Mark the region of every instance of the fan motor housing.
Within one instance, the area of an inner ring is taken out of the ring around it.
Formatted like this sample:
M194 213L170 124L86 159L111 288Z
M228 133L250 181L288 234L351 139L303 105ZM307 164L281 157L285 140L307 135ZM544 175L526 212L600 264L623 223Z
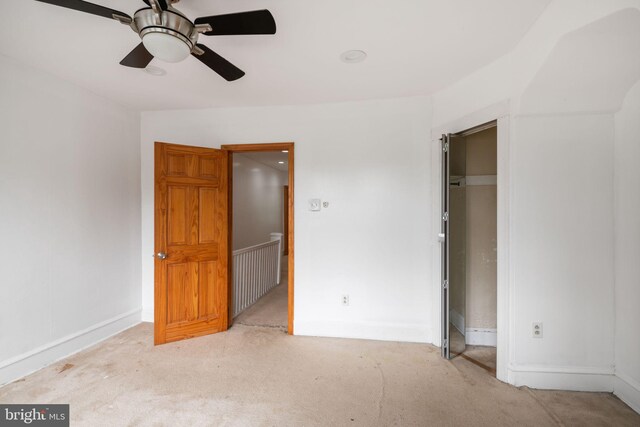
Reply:
M192 51L198 40L198 33L195 29L194 24L186 17L174 9L167 9L158 14L149 7L137 11L134 15L133 20L141 38L150 33L163 33L171 35L179 39L189 46Z

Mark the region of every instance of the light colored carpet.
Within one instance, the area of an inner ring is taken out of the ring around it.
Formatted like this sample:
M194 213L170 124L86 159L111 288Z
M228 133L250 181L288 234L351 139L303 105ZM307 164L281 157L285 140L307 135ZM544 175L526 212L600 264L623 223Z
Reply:
M595 426L640 426L640 417L611 394L532 391L526 388L518 389L498 381L481 368L462 358L450 362L442 359L438 348L430 345L359 340L288 336L278 329L235 325L227 332L170 344L153 347L153 325L143 323L91 348L0 389L0 403L70 403L72 426L435 426Z
M288 321L288 289L286 273L283 273L281 283L275 287L262 297L253 305L244 311L234 319L234 323L252 326L264 326L282 329L286 333Z
M494 376L495 376L496 366L496 347L480 346L466 345L466 348L463 354L464 358L465 358L478 366L482 367Z

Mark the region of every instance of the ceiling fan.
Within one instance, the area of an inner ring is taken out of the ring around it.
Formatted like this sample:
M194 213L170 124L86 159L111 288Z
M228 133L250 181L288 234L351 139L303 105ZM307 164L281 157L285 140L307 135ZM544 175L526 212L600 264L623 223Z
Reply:
M243 71L204 45L197 42L200 34L208 36L231 35L276 34L276 25L273 17L268 10L260 10L201 17L192 22L182 13L172 6L180 0L143 0L148 6L136 11L132 17L125 13L81 0L35 0L42 2L96 15L115 20L128 26L141 37L142 42L121 61L121 65L136 68L146 68L154 57L167 62L179 62L192 55L228 81L236 80L245 75Z

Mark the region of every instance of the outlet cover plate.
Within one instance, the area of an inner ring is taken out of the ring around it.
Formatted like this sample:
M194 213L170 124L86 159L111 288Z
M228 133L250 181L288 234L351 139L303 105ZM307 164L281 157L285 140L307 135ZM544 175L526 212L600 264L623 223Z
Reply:
M533 322L532 325L532 334L533 338L543 338L543 323L541 322Z

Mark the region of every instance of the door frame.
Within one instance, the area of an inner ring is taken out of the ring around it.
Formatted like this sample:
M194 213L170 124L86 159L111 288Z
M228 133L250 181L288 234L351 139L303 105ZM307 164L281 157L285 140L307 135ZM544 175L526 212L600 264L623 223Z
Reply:
M294 144L293 142L279 142L277 143L235 144L222 145L221 149L226 150L229 154L228 170L229 184L229 216L228 220L229 232L229 274L228 295L229 307L232 307L233 275L232 265L233 261L232 253L233 249L232 241L233 229L233 205L232 201L233 187L233 153L276 151L288 150L288 193L289 197L288 208L288 253L287 257L288 265L288 319L287 332L290 336L294 334ZM229 326L231 326L233 321L233 313L229 309Z
M514 318L512 309L513 283L512 270L510 266L510 189L511 174L510 169L510 109L508 101L503 101L432 129L432 180L433 184L432 199L433 208L432 217L434 236L438 236L440 232L442 180L441 161L442 150L440 139L443 134L455 134L491 121L497 120L497 281L497 341L496 378L501 381L513 384L514 380L511 365L514 349L514 329L511 323ZM433 308L434 316L433 342L437 347L442 345L442 309L441 298L434 298ZM442 287L440 241L433 255L433 272L434 295L441 295Z

